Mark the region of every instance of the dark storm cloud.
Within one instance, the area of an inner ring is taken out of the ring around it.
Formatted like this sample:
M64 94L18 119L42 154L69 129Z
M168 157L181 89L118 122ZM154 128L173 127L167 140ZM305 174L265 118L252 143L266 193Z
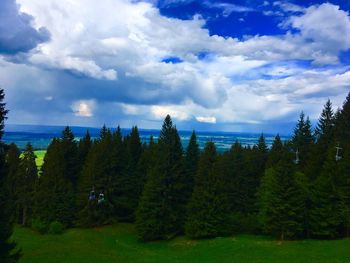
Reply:
M19 10L19 6L16 4L15 0L0 0L0 53L10 55L15 54L21 52L26 52L36 47L37 45L50 39L50 33L46 28L42 27L37 30L31 26L31 22L33 17L25 13L21 13Z

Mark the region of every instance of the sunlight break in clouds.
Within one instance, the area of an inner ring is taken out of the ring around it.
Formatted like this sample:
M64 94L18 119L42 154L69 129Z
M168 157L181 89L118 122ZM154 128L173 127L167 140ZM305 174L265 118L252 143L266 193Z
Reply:
M73 103L71 107L75 115L81 117L92 117L93 115L92 111L95 106L95 102L92 100L88 101L78 101Z
M199 122L210 123L216 123L216 118L214 117L205 117L199 116L197 118L196 116L196 120Z

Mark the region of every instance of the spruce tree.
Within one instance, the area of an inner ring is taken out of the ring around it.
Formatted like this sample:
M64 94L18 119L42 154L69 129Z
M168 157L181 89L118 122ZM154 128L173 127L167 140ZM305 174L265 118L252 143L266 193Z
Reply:
M18 206L19 191L20 183L18 176L18 172L20 161L20 151L16 145L17 144L11 143L8 148L6 155L7 178L8 184L9 195L8 198L12 200L13 204L13 206L12 206L15 218L15 221L18 222L19 214L19 210L20 210Z
M339 166L334 159L334 150L330 149L327 159L323 167L320 175L313 184L312 193L312 207L310 215L310 219L311 233L313 237L322 238L335 238L339 236L339 231L342 221L342 209L345 205L342 199L338 184L336 180L339 175Z
M185 168L186 180L187 180L186 184L187 188L185 192L184 191L184 195L186 195L186 198L190 198L191 195L193 190L194 184L194 178L198 168L198 164L200 155L199 146L197 142L197 138L194 130L191 135L189 143L186 150L185 161Z
M145 240L168 239L182 232L184 224L186 207L186 199L183 192L186 187L186 178L184 174L183 153L181 142L176 127L174 127L170 116L168 115L164 121L158 142L157 151L157 162L155 166L150 172L147 177L147 181L138 207L136 221L136 226L140 239Z
M227 206L224 205L227 201L225 194L224 182L223 178L221 178L219 173L216 173L215 165L217 161L217 155L215 146L213 142L208 142L200 159L199 164L198 171L195 177L195 185L193 193L188 206L188 216L186 224L186 234L192 238L206 238L219 236L225 234L225 225L227 225Z
M138 205L139 199L142 192L143 184L143 179L138 167L140 158L142 153L142 149L141 140L139 136L138 128L136 126L132 128L131 133L122 141L120 129L117 129L117 133L119 133L116 146L116 165L117 163L116 176L117 184L114 199L117 218L122 221L134 221L135 215L135 211Z
M37 183L38 177L38 173L36 163L35 161L36 157L34 153L32 145L28 143L25 150L22 155L20 162L20 165L18 171L18 176L19 184L17 188L18 194L18 198L17 203L20 210L19 213L20 223L25 226L29 226L32 219L34 204L35 188Z
M71 129L67 125L62 132L62 133L60 141L61 145L61 149L64 157L64 170L65 168L64 174L67 178L72 184L74 189L76 189L76 186L79 172L78 171L79 167L78 156L78 149L77 144L75 140L75 137Z
M341 209L342 223L341 231L341 235L344 236L349 237L350 235L350 176L349 178L350 170L350 149L349 144L348 146L343 152L343 156L341 160L337 161L337 162L339 166L339 174L336 181L340 194L343 205L344 204Z
M299 157L300 161L299 166L301 171L305 171L305 168L311 156L311 150L313 146L314 141L314 137L313 137L311 128L311 123L308 116L305 120L305 116L303 112L301 112L300 117L296 125L292 139L293 150L299 152Z
M334 114L331 101L328 99L323 109L317 124L317 126L315 130L315 137L317 141L317 142L322 141L327 141L327 138L330 138L333 132L334 122Z
M141 198L148 173L149 174L156 164L157 160L157 143L154 141L153 136L151 136L148 144L144 143L142 147L143 149L138 165L138 172L140 176L139 180L141 181L142 189L141 188L141 193L139 197L139 199Z
M321 172L322 168L327 157L327 153L334 139L334 126L335 122L334 115L331 103L329 99L324 106L320 117L317 124L315 131L316 144L312 147L311 151L312 155L307 166L307 174L311 181L313 181L318 177Z
M116 154L115 147L117 139L116 138L122 135L116 134L112 134L111 130L104 125L100 133L100 138L94 141L87 158L79 179L77 200L79 213L78 214L77 223L81 226L90 226L101 225L113 222L114 204L114 197L116 190L116 173L117 169L116 162ZM99 197L103 195L103 201Z
M1 206L0 213L0 259L4 262L8 263L17 262L20 256L20 254L16 248L16 244L11 240L13 229L13 221L14 217L13 206L13 201L9 197L9 193L7 175L7 171L5 165L5 150L4 145L2 141L2 137L4 133L4 123L8 110L6 110L4 100L4 93L3 89L0 89L0 208Z
M303 231L304 222L303 213L305 209L304 206L305 203L303 197L302 190L297 182L296 174L291 157L287 150L285 150L281 161L274 167L268 169L265 174L262 180L259 192L259 198L260 210L259 214L263 230L267 233L280 238L280 240L295 238L301 235Z
M35 217L48 224L54 221L58 221L62 223L66 226L72 226L74 221L75 214L75 207L74 190L72 182L65 172L67 171L64 150L59 139L53 139L47 150L42 168L42 174L39 179L38 186L35 198L36 202L35 209Z
M226 153L219 159L217 173L219 173L223 176L225 183L225 190L227 197L229 206L230 222L231 227L230 232L252 232L255 227L255 208L257 187L259 183L259 179L255 165L257 149L252 150L251 148L243 148L239 142L235 142L232 146L229 152Z
M342 108L341 109L336 115L335 120L336 118L335 125L335 131L336 141L342 145L347 144L350 140L350 91L346 99L343 104Z
M279 135L280 134L277 134L273 142L270 150L268 156L268 160L266 166L267 168L271 168L271 167L276 165L280 160L283 152L283 144Z
M91 137L89 132L87 129L86 133L83 138L80 139L78 145L78 167L77 171L79 175L83 167L89 152L91 147L92 143Z

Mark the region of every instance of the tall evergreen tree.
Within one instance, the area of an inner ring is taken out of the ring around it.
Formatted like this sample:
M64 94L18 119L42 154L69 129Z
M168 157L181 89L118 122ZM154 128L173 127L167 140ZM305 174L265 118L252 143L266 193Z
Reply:
M302 112L294 130L294 133L292 137L293 150L299 152L300 164L299 162L300 169L301 171L305 171L306 164L308 163L309 159L311 156L311 151L314 141L314 137L313 137L311 128L311 123L308 116L305 120L305 116L303 112Z
M142 153L142 145L137 126L132 128L130 135L125 138L123 143L122 143L120 134L116 148L119 157L117 157L116 161L118 167L116 171L117 176L116 180L117 180L116 194L114 198L115 204L116 214L119 220L126 221L133 221L135 216L134 214L137 207L143 186L143 179L138 167L140 158Z
M215 165L217 161L217 155L215 146L213 142L208 142L200 159L198 171L195 177L195 185L193 194L188 207L188 218L186 224L186 234L193 238L202 238L213 237L225 234L225 227L228 223L227 210L227 206L224 205L227 201L224 188L225 182L215 170Z
M230 219L230 225L233 227L228 231L233 232L253 232L255 227L254 219L256 211L256 193L259 182L259 176L255 168L255 161L258 162L257 160L258 152L256 148L243 148L241 144L236 141L229 151L219 158L217 166L217 173L222 174L225 182L225 191L228 199Z
M316 180L312 189L312 200L313 202L310 221L311 227L311 232L314 237L321 238L335 238L339 236L339 229L341 225L341 221L342 217L341 214L344 204L338 187L335 180L339 172L338 166L331 153L326 162L320 175Z
M20 210L19 213L19 222L25 226L29 226L31 221L34 207L34 203L35 189L37 183L38 177L38 172L35 160L36 158L33 149L32 144L28 143L25 150L22 155L18 172L19 185L17 186L18 198L17 202Z
M77 144L75 140L75 137L71 129L67 125L62 132L61 138L60 143L61 141L61 148L64 158L64 170L65 168L64 174L71 182L75 191L76 187L79 172L78 171L79 167L78 156L78 149Z
M341 212L342 220L341 235L349 237L350 235L350 176L349 178L350 170L350 149L349 144L348 146L344 151L343 158L337 162L339 166L339 173L337 177L336 183L337 183L340 194L341 199L343 204Z
M189 199L191 195L193 190L194 184L194 178L196 173L198 169L198 164L200 155L199 146L197 142L197 137L195 131L193 131L191 135L189 143L186 150L185 161L185 166L186 180L187 180L186 184L187 188L184 194Z
M83 167L89 152L92 145L92 142L91 137L89 131L87 131L83 138L82 137L79 141L78 148L78 173L79 175Z
M268 169L263 177L259 192L260 218L264 231L281 239L281 240L298 237L303 231L304 220L303 215L304 209L305 211L302 190L296 179L296 174L294 170L292 160L287 150L285 150L282 160L274 167Z
M3 89L0 89L0 208L1 206L0 213L0 259L4 262L8 263L17 262L20 256L20 254L16 248L16 244L10 240L12 234L13 228L13 223L14 215L12 206L13 204L11 199L9 199L9 191L8 186L7 173L5 165L5 152L4 145L2 141L2 137L4 133L4 123L8 110L6 110L4 100L4 93Z
M183 231L185 217L186 203L186 199L183 195L183 191L186 187L186 177L184 176L183 153L181 142L176 127L174 127L170 116L168 115L164 121L158 142L157 152L157 163L147 177L147 181L139 204L136 221L136 225L139 237L144 240L168 239Z
M350 140L350 91L341 109L336 115L335 128L336 126L336 141L342 145L347 144Z
M157 162L157 143L154 141L153 136L151 136L148 144L144 143L142 147L143 149L138 165L138 171L140 175L141 184L142 184L141 194L139 199L141 198L142 192L143 191L147 176L155 166Z
M84 226L90 226L106 224L113 221L114 205L113 199L116 191L116 173L117 169L116 162L117 154L116 156L115 146L118 139L121 144L121 138L116 139L121 136L118 131L113 135L111 131L104 125L100 133L100 138L94 142L89 153L80 177L78 189L78 206L79 210L77 220L79 225ZM103 196L103 202L101 198L99 198Z
M59 139L53 139L47 150L42 168L42 175L40 176L35 198L36 202L34 215L39 219L46 223L49 223L55 221L59 221L67 226L72 226L74 221L75 211L75 207L74 190L72 182L69 177L65 174L66 170L65 152Z
M6 159L7 175L8 187L9 193L8 198L12 200L13 204L12 208L13 208L14 215L16 220L17 221L19 213L18 201L19 195L18 191L20 186L20 182L18 176L18 172L20 161L20 151L16 145L17 144L11 143L8 148L8 150L6 154Z
M327 138L331 137L331 136L333 132L334 122L334 114L331 101L328 99L323 109L320 117L318 121L317 126L315 130L315 137L318 142L323 140L327 141Z
M277 134L273 142L270 150L268 155L268 159L266 167L269 168L276 165L280 160L283 152L283 144L279 135L280 134Z
M316 144L311 148L311 157L307 166L307 174L311 181L314 181L318 177L321 172L322 168L327 157L327 153L334 139L334 126L335 122L334 115L331 103L329 99L324 106L320 117L317 124L315 131Z

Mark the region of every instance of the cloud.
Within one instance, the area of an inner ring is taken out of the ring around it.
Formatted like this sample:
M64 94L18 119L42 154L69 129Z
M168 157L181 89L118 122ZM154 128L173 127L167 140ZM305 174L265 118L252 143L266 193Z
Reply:
M287 1L275 1L274 3L273 1L273 6L277 6L281 8L284 12L304 12L305 10L305 8L289 2Z
M15 0L2 0L0 3L0 54L7 54L11 55L15 54L19 52L27 52L35 47L39 44L48 41L50 38L50 34L48 30L44 27L34 28L32 25L33 17L25 13L20 12Z
M230 3L215 2L207 1L203 1L203 3L202 3L205 7L210 8L221 9L222 11L223 16L226 17L230 16L232 13L237 12L239 13L244 12L252 12L256 11L256 10L250 7L244 6L239 5Z
M95 106L95 101L93 100L80 100L82 101L77 101L72 104L71 107L75 115L79 117L92 117L93 115L93 110Z
M348 13L339 9L339 6L336 6L329 3L326 3L319 6L312 6L306 9L305 14L301 16L293 16L286 21L286 24L291 26L296 29L300 30L301 38L313 41L313 45L315 49L319 49L321 51L327 51L330 53L348 50L350 47L350 19Z
M21 4L21 11L32 15L34 28L45 27L51 32L51 40L40 44L26 54L25 64L15 64L0 58L0 82L5 88L10 110L10 119L12 123L37 122L84 125L100 125L104 123L144 124L148 127L157 127L168 112L179 122L200 125L216 121L216 126L248 123L256 125L266 121L278 121L294 118L303 109L315 117L327 96L335 100L335 106L342 102L342 98L348 90L349 70L339 63L339 53L348 49L348 37L349 15L336 6L328 4L312 6L299 13L289 12L281 26L287 33L279 35L265 35L247 36L241 39L211 35L206 27L207 22L199 16L184 20L162 16L158 8L149 3L124 0L100 0L98 9L94 0L75 1L65 0L58 1L18 0ZM328 27L322 22L329 16L333 17ZM175 58L180 63L166 63L166 58Z
M207 117L199 116L195 118L197 119L196 120L199 122L210 123L214 123L212 124L216 123L216 118L214 117Z

